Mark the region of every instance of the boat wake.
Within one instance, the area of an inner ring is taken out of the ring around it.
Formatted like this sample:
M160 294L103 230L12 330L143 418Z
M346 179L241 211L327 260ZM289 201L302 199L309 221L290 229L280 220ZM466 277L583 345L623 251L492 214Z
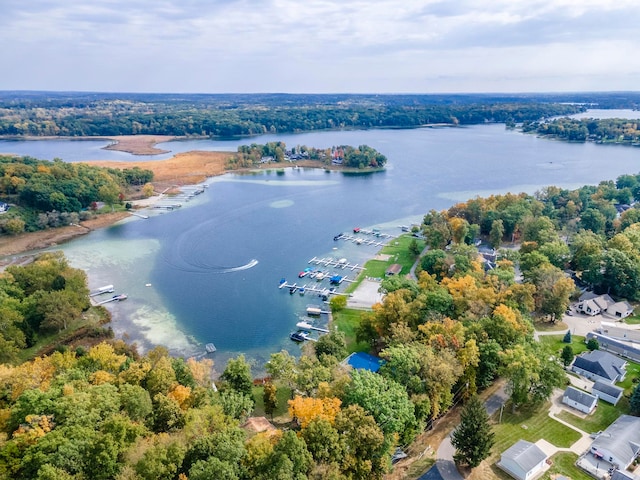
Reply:
M253 259L244 265L234 266L208 265L204 262L192 261L183 258L182 260L186 262L186 264L181 264L171 261L165 257L165 261L176 269L186 272L199 273L207 273L222 274L240 271L247 270L255 266L260 262L256 259Z

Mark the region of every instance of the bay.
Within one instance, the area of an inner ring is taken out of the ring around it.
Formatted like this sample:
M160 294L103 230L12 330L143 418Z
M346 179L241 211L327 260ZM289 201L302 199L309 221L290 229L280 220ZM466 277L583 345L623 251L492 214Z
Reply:
M73 265L87 270L91 288L113 283L118 293L128 293L128 300L109 304L115 333L139 344L141 351L161 344L177 355L201 355L204 343L213 342L219 350L213 356L219 367L230 357L242 352L261 366L272 352L285 348L295 353L299 347L287 339L308 303L317 303L318 298L293 296L277 288L280 277L294 281L312 256L330 256L361 264L374 255L378 248L333 241L334 235L356 227L377 227L390 234L400 234L399 225L418 222L429 209L441 209L474 196L523 191L532 193L550 184L572 189L640 170L640 150L622 146L575 144L547 140L505 129L503 125L484 125L461 128L425 128L409 130L342 131L276 135L207 144L207 148L234 150L239 144L280 140L291 146L371 145L390 159L386 171L362 176L298 168L244 175L229 174L211 179L205 192L175 211L154 215L147 220L134 218L61 246ZM194 150L190 141L169 143L171 149ZM52 145L50 155L59 156ZM85 142L67 142L75 146Z

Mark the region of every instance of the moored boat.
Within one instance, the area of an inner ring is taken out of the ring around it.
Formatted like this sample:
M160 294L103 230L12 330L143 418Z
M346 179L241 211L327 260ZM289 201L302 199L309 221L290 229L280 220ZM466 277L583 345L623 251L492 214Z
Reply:
M207 353L212 353L216 351L216 348L214 344L212 343L207 343L205 346Z

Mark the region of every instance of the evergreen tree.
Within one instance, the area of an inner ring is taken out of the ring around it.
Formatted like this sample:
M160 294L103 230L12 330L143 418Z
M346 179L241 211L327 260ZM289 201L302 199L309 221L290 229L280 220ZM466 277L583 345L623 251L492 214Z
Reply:
M461 413L461 422L452 434L452 444L456 449L454 456L456 463L466 463L472 468L478 466L480 462L488 457L494 444L494 434L489 423L489 417L482 402L477 396L473 396L469 401Z
M640 383L634 389L632 395L630 399L630 413L637 416L640 415Z
M563 342L566 343L572 343L572 338L570 330L569 329L563 338Z
M573 362L574 355L572 347L569 345L567 345L562 349L561 358L565 367L571 364L572 360Z

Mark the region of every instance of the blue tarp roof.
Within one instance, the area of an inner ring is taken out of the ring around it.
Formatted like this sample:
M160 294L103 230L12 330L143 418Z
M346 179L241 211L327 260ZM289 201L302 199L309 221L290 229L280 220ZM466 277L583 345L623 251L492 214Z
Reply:
M355 352L347 357L347 363L355 369L363 369L368 370L373 372L377 372L383 362L383 360L379 358L363 352Z

